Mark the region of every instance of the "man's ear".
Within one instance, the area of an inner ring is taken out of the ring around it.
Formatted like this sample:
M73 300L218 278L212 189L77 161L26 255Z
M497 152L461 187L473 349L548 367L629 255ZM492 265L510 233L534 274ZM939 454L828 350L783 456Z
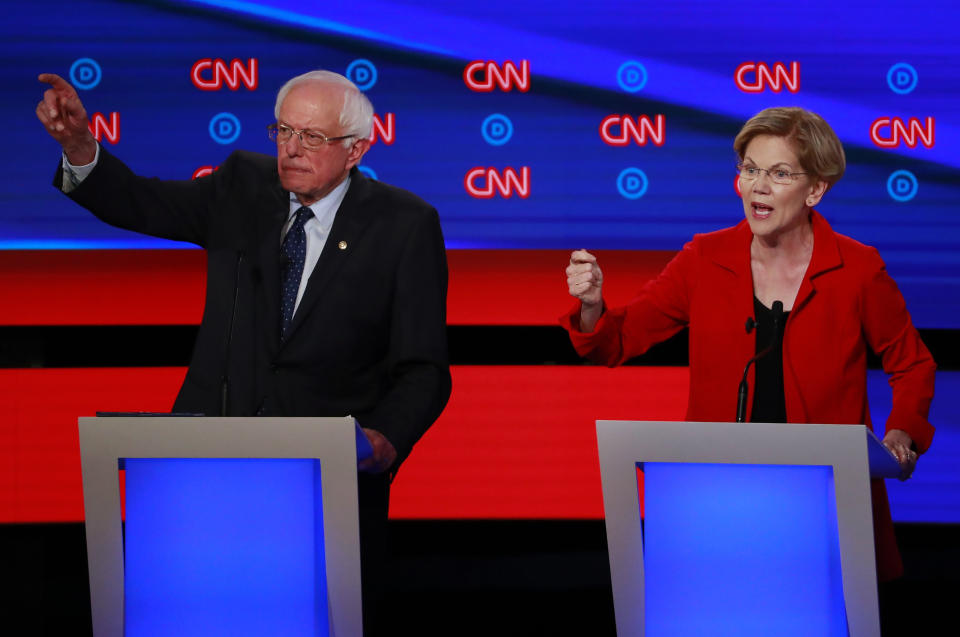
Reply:
M358 164L370 147L370 140L366 138L362 139L358 139L351 147L348 154L346 169L351 169Z

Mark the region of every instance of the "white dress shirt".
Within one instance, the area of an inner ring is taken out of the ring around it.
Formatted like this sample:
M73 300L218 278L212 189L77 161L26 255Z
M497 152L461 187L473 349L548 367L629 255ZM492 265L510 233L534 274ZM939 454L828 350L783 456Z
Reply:
M350 177L348 177L323 198L309 206L315 215L303 224L306 235L306 251L304 268L300 283L294 308L294 316L299 305L310 277L315 267L330 233L337 212L350 185ZM290 193L290 207L287 220L284 225L281 237L281 241L292 224L297 210L302 206L294 193Z

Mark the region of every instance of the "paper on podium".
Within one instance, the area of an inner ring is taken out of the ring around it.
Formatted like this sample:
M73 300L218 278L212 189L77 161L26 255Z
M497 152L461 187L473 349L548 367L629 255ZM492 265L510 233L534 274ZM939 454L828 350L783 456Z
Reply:
M357 460L360 461L367 459L373 455L373 450L369 441L358 422L354 418L356 436Z
M871 430L867 429L869 469L871 478L898 478L901 474L901 468L899 463L894 455L877 437Z

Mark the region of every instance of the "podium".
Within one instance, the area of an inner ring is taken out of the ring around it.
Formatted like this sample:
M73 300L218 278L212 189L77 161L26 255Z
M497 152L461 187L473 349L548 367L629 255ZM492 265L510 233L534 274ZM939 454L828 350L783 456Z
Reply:
M361 637L362 629L357 484L357 430L353 418L271 418L117 417L79 418L79 425L93 630L95 637L162 635L293 635ZM121 488L125 488L125 524L122 520ZM125 467L123 484L118 468Z
M647 637L695 635L821 635L880 636L869 477L893 477L899 474L897 462L867 427L854 425L596 421L612 586L618 636Z

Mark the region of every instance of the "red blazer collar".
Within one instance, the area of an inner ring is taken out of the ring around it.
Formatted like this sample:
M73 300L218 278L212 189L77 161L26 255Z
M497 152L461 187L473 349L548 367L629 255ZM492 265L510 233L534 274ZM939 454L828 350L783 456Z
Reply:
M811 217L814 233L814 248L812 258L807 270L806 278L811 279L824 273L842 266L843 262L838 243L837 236L827 221L814 210L811 210Z
M750 275L750 246L753 236L747 221L743 220L736 226L720 233L721 240L712 246L710 257L716 264L739 275ZM811 210L810 216L814 234L814 251L804 279L810 279L831 270L841 267L843 263L836 236L828 222L815 210Z

